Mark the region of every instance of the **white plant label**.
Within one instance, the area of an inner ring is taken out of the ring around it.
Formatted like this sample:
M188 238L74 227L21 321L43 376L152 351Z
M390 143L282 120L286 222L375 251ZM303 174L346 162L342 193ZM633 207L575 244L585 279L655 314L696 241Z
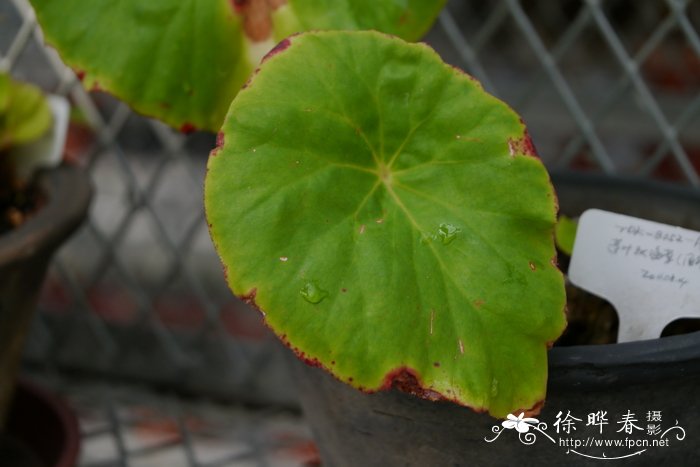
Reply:
M568 274L571 282L575 285L607 300L616 308L619 318L618 343L658 338L666 325L679 318L700 318L700 232L591 208L583 214L580 219Z

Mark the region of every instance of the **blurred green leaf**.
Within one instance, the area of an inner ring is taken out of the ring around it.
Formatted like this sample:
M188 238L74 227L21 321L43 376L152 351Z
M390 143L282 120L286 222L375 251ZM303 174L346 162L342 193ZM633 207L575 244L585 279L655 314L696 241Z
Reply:
M220 128L230 103L265 53L286 34L308 29L372 28L413 39L420 37L434 21L446 0L292 0L288 3L278 0L31 0L47 41L56 48L64 60L78 72L87 88L106 90L129 103L138 112L160 119L174 127L186 131L201 129L216 131Z
M0 74L0 150L5 150L12 146L24 144L35 140L48 131L52 123L52 115L45 97L40 89L30 84L13 81L9 76Z
M561 251L570 257L572 254L576 236L578 222L566 216L561 215L558 220L555 230L555 234L556 244L560 251Z

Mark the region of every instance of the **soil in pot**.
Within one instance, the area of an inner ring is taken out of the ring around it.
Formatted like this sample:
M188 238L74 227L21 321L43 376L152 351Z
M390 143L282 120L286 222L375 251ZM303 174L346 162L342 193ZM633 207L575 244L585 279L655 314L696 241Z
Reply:
M567 294L567 313L568 327L554 346L611 344L616 343L619 324L618 316L613 306L604 299L589 293L567 282L566 288ZM666 337L685 334L700 331L700 319L694 318L682 318L669 323L664 329L660 337ZM559 263L566 264L568 259Z
M0 236L16 228L37 211L44 202L45 197L35 180L26 181L14 179L8 176L14 172L5 166L8 164L7 157L0 157Z

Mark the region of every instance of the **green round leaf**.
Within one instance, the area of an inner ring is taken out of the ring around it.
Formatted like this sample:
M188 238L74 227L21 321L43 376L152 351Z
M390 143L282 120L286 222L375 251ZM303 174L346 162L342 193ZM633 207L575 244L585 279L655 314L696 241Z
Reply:
M559 218L555 228L555 234L556 244L560 251L569 256L572 255L574 245L577 231L578 223L577 221L566 216L562 215Z
M0 74L0 150L34 141L48 131L52 123L52 115L47 102L41 90L33 85L14 81L7 75Z
M275 36L279 40L294 33L318 29L364 30L373 29L397 36L410 41L418 40L424 36L447 1L445 0L289 0L288 4L275 11Z
M547 172L535 154L522 122L510 108L485 92L473 78L443 63L432 49L373 32L322 32L301 34L285 41L263 64L247 88L236 96L224 125L220 147L210 155L205 190L205 204L212 237L227 271L227 280L234 293L257 304L271 328L306 360L329 370L340 379L368 392L394 386L429 399L447 399L501 416L516 410L536 407L545 395L548 346L564 331L564 277L554 264L555 197Z
M240 17L235 14L228 0L61 0L31 0L48 43L56 47L65 62L76 69L87 87L106 90L132 104L138 112L159 118L171 125L185 130L199 128L214 130L219 127L232 98L253 69L247 54Z
M198 128L214 131L220 127L231 101L265 53L286 34L310 29L371 28L411 38L419 38L434 20L446 0L379 0L347 1L291 0L290 4L280 0L31 0L48 43L56 47L65 62L77 70L87 88L106 90L129 103L138 112L161 119L172 126L187 132Z

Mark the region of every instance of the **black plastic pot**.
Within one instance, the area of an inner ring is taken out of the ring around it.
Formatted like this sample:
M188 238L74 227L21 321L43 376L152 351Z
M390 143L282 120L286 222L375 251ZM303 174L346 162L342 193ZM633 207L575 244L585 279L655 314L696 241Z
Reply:
M700 453L700 337L698 333L630 343L592 346L556 347L550 351L548 392L545 407L537 418L549 426L539 428L551 438L531 426L527 435L501 426L501 421L450 403L434 403L394 391L367 395L339 382L321 370L296 363L299 390L305 414L311 425L325 465L329 466L586 465L697 465ZM569 174L554 177L562 212L573 217L593 207L700 230L700 192L674 186L614 178ZM608 440L633 443L646 438L651 445L664 432L669 446L596 446ZM560 422L558 434L554 425L560 411L562 420L568 413L582 420L573 422L575 429L566 434ZM587 426L588 414L606 410L607 426ZM625 433L623 418L629 412L635 419L633 433ZM645 434L649 424L659 425L662 431L653 436ZM661 421L647 421L656 415L661 415Z
M77 168L61 167L39 174L38 183L46 197L46 203L39 212L16 229L0 237L0 428L7 415L8 406L12 396L18 366L40 288L52 255L66 238L79 226L86 214L91 194L89 182L86 175Z

